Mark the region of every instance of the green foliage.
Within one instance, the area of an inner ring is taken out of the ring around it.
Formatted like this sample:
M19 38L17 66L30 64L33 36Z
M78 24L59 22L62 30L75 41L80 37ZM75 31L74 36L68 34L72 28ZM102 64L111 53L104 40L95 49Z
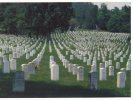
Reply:
M75 17L78 21L80 24L79 26L82 28L93 29L95 29L97 16L98 7L95 5L92 4L94 3L73 3L74 13L75 11Z
M107 26L106 26L108 21L110 17L110 14L108 9L106 5L104 3L100 5L102 6L101 7L98 12L98 16L97 20L98 24L98 27L103 30L107 30Z
M70 30L73 30L77 27L79 27L79 21L78 23L77 19L73 18L71 18L69 22Z
M105 3L101 4L101 7L99 8L95 5L92 3L74 3L72 4L74 9L75 14L75 18L78 23L81 28L88 29L95 29L97 28L103 30L114 32L126 32L130 33L131 23L131 7L127 6L123 6L121 10L116 7L114 9L110 10L108 9L106 4Z
M121 9L123 10L119 10L118 8L113 9L111 12L111 16L107 24L108 30L112 32L126 32L130 33L131 32L130 29L131 24L130 11L131 8L127 6L125 6Z
M130 27L131 29L131 7L127 6L123 6L122 9L115 8L111 10L110 11L107 7L105 3L101 4L101 8L98 8L98 6L93 4L94 3L87 2L89 3L4 3L0 4L0 31L9 34L17 34L15 35L22 34L26 34L31 37L34 33L36 36L41 35L45 35L54 31L57 30L65 31L69 29L69 27L73 29L77 27L85 29L98 29L105 30L113 32L126 32L130 33L131 32Z
M1 29L2 29L7 33L13 34L18 33L16 34L24 33L28 33L30 37L31 35L31 33L35 33L37 35L41 34L46 35L44 34L49 33L53 31L57 28L58 28L63 31L68 29L69 27L69 21L71 17L72 15L73 17L73 10L71 6L71 3L29 3L25 4L23 3L19 4L17 3L13 3L11 4L1 4L0 6L0 10L1 14L0 17Z

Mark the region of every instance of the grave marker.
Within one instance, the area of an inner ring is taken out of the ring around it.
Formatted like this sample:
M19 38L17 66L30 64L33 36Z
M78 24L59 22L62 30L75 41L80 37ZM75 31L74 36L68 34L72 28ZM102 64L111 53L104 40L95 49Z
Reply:
M120 62L116 62L116 69L120 69Z
M10 73L10 65L9 61L4 61L3 64L3 73Z
M77 68L77 80L84 80L84 67L80 66L78 67Z
M51 80L57 81L58 79L59 81L59 66L56 64L52 64L51 69L50 67L51 73Z
M95 72L91 72L90 70L89 75L89 79L90 89L93 90L97 90L97 73Z
M109 66L109 76L114 76L114 66Z
M13 81L13 92L24 92L25 88L24 76L24 72L20 71L19 71L15 72L15 73Z
M10 62L10 69L14 71L16 70L16 59L11 59Z
M102 80L100 81L105 80L106 80L106 68L100 68L100 73L99 71L100 76L99 74L99 80Z
M117 88L125 88L125 73L123 72L118 72L117 75Z

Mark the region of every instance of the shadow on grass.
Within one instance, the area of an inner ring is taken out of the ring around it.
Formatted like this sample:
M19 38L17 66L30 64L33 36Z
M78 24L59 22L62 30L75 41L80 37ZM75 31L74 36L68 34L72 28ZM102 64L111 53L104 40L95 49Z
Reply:
M80 87L81 86L67 86L54 84L50 83L40 82L30 81L26 81L25 84L25 92L21 93L13 93L10 88L6 89L8 90L7 95L3 96L4 97L9 98L13 98L11 97L16 98L24 97L31 98L36 98L43 97L45 98L52 97L50 98L55 97L59 97L57 98L64 97L122 97L122 95L118 93L117 94L114 90L102 89L94 91Z
M24 97L31 98L37 98L41 97L42 98L46 98L51 97L49 98L55 97L53 98L58 97L58 98L63 97L63 98L70 97L83 97L81 98L86 97L123 97L125 96L119 93L115 90L111 89L113 90L105 89L100 89L93 91L89 89L84 88L80 86L68 86L56 84L56 82L47 83L42 81L25 81L25 92L21 93L16 93L12 92L12 79L13 73L7 74L2 74L0 71L0 97L5 98L21 98L19 97L26 98Z

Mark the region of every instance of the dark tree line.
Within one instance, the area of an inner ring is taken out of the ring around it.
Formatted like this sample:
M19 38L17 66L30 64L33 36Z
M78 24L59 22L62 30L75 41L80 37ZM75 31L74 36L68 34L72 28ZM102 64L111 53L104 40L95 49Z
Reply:
M21 34L28 33L30 37L32 33L37 35L41 34L44 35L53 31L58 28L59 29L62 31L68 30L69 26L69 21L73 15L73 11L71 3L24 3L2 3L4 4L0 4L0 30L6 32L4 33L17 34Z
M131 18L131 7L129 6L124 6L120 9L116 7L114 9L110 10L109 10L105 4L102 4L100 8L92 3L1 3L0 6L0 29L1 33L14 34L18 35L19 34L28 34L30 37L32 34L39 35L45 35L52 32L56 30L66 31L69 29L73 29L76 27L84 29L96 29L114 32L129 32L130 34Z
M78 27L89 29L98 29L107 31L116 32L126 32L130 33L131 21L131 8L130 6L126 6L126 5L121 8L123 9L120 9L116 7L114 9L110 10L107 8L106 4L102 3L100 8L97 7L97 5L95 5L92 3L73 3L74 13L75 11L75 16L74 21Z
M81 28L94 29L95 29L96 22L97 18L98 7L97 6L92 4L93 3L73 3L73 5L75 16L75 20L77 20L79 24L80 29Z

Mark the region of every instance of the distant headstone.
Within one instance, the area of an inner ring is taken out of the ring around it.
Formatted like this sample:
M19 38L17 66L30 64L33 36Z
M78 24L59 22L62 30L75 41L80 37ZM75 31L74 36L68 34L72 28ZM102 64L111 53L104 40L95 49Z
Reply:
M11 53L10 55L9 53L9 60L11 60L13 58Z
M50 56L50 61L54 61L54 56Z
M98 56L98 62L100 60L100 56Z
M68 55L68 51L66 51L66 55Z
M111 51L109 54L109 59L113 58L112 57Z
M83 62L86 62L87 61L87 57L83 57Z
M68 68L68 72L72 72L73 70L73 64L70 64L69 62Z
M14 71L16 70L16 59L11 59L10 62L10 69Z
M65 64L65 68L68 68L69 64L69 61L66 60Z
M102 57L102 61L105 62L106 58L107 57Z
M104 68L103 63L100 63L100 68Z
M84 80L84 67L80 66L78 67L77 68L77 80Z
M72 71L73 75L75 75L77 74L77 65L75 64L73 64L73 73Z
M26 53L26 59L29 59L30 55L29 53Z
M97 69L96 65L92 64L94 65L91 65L91 72L96 72L97 70Z
M79 57L81 61L83 58L83 56L81 55Z
M112 65L112 60L109 60L109 65Z
M100 73L99 71L100 76L99 74L99 80L102 80L100 81L105 80L106 80L106 68L100 68Z
M92 65L98 66L97 65L97 64L96 60L94 60L92 61Z
M9 61L4 61L3 64L3 73L10 73L10 65Z
M3 62L7 61L7 56L5 55L3 55Z
M120 62L116 62L116 69L120 69Z
M97 88L97 73L95 72L89 72L89 79L90 89L92 90L96 90Z
M114 76L114 66L109 66L109 76Z
M87 59L87 65L91 65L91 59Z
M127 71L131 70L131 60L128 60L127 64L126 65L126 70L129 70Z
M73 55L70 55L70 60L73 60L74 59Z
M120 57L120 62L123 62L123 57Z
M15 58L16 60L17 56L17 52L13 52L13 58Z
M31 74L35 74L35 64L31 62L29 62L28 65L28 72Z
M29 56L33 56L33 52L31 50L29 54L31 55Z
M3 57L0 57L0 65L4 64L3 63Z
M28 69L28 64L22 64L21 66L21 70L24 71L24 79L27 80L31 77L30 76Z
M105 67L108 67L108 61L105 61Z
M20 71L19 71L15 72L15 74L13 80L13 92L24 92L25 88L24 76L24 72Z

